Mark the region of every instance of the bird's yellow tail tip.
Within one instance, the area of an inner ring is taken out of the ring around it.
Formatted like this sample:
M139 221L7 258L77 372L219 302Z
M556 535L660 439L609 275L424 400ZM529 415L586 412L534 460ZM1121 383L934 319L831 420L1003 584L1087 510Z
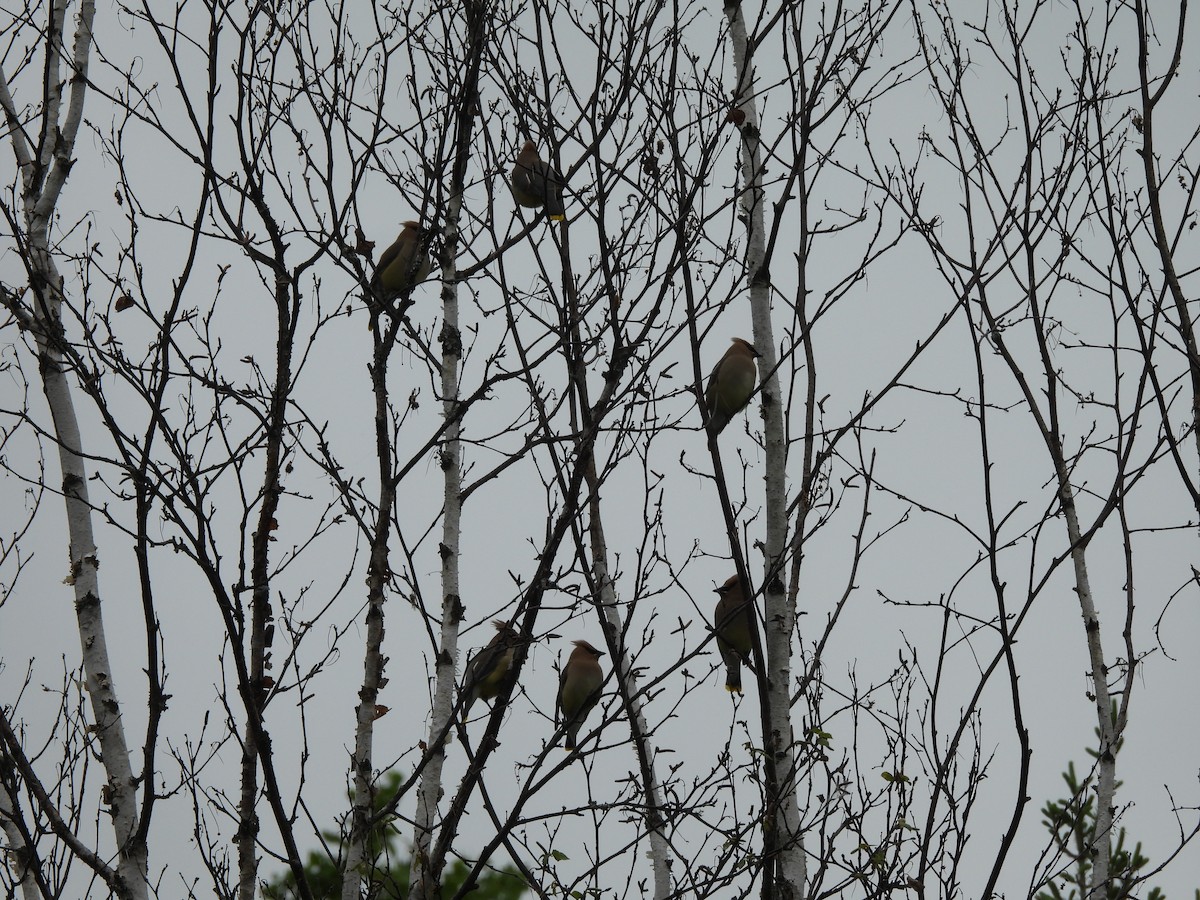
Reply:
M560 222L565 220L565 215L553 215L549 217L551 221Z
M734 687L727 684L725 687L726 692L733 693L741 694L742 692L741 687Z

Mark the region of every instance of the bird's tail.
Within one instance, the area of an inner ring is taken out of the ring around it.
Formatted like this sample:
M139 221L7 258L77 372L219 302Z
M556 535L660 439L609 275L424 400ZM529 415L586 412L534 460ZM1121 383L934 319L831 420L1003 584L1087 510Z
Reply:
M728 692L742 694L741 673L741 661L735 660L726 665L727 672L725 684L725 688Z

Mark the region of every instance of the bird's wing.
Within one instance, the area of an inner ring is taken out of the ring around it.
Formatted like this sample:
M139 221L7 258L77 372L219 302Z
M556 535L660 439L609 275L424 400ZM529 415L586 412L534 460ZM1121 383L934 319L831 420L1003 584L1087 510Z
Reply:
M554 725L556 729L560 727L563 718L562 701L562 696L567 677L566 667L565 665L560 673L559 688L556 694L554 721Z
M511 179L513 187L522 193L531 196L539 195L533 178L533 173L530 168L519 162L514 166Z
M549 163L539 160L537 164L529 170L529 177L532 188L539 196L547 199L557 195L563 183L562 177Z
M377 278L394 261L399 254L401 249L402 241L398 238L382 253L376 266L375 271Z
M729 355L725 355L716 364L710 374L705 391L705 402L710 411L714 408L719 378L719 374Z

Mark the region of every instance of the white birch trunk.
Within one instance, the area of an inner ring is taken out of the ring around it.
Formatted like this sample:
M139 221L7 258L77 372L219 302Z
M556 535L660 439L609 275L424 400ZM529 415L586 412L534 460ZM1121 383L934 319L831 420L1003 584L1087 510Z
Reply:
M455 266L452 261L446 269L442 294L444 318L440 338L442 349L441 394L443 398L443 414L447 422L439 457L444 476L443 528L441 546L443 598L439 647L435 662L435 688L428 741L431 758L422 774L417 793L413 856L410 873L410 900L432 900L437 896L436 883L428 866L432 846L433 828L443 790L444 739L454 705L459 629L463 608L460 595L459 564L461 514L461 453L458 405L461 338ZM455 194L448 205L445 229L447 245L457 246L458 220L461 208L461 196Z
M742 134L742 183L741 204L746 216L748 238L746 258L755 348L762 354L759 363L764 415L766 525L764 587L765 606L764 651L766 657L768 702L773 730L773 748L765 747L764 752L774 752L778 783L778 804L773 813L774 820L763 825L776 831L780 877L777 895L785 900L802 900L805 892L806 862L796 786L796 767L790 705L792 636L796 613L784 589L782 575L786 543L787 525L783 404L776 370L778 362L770 313L769 283L759 275L765 256L766 235L761 150L754 77L745 21L740 4L726 5L736 72L735 106L745 114Z
M94 538L81 440L70 387L60 356L46 345L41 335L37 341L42 354L44 390L54 423L59 452L70 542L69 556L85 678L100 748L100 756L107 776L106 793L118 851L117 871L131 898L148 897L146 844L134 840L139 822L136 788L106 641L97 571L99 563Z
M58 447L69 540L69 582L72 586L86 683L106 782L105 792L117 853L117 867L122 897L147 898L147 847L139 835L137 793L105 636L86 468L69 377L69 366L59 350L63 281L51 256L49 231L65 181L73 163L74 143L83 114L95 8L93 0L84 0L80 4L68 79L63 78L64 49L63 30L67 18L68 0L56 0L53 6L51 34L44 38L47 57L42 126L44 136L41 158L35 159L20 127L7 130L22 179L22 201L31 274L30 313L19 317L35 336L46 397ZM10 124L18 119L6 76L0 74L0 103ZM69 84L70 92L62 122L63 91Z
M1111 831L1113 821L1116 780L1115 775L1116 726L1112 718L1111 698L1107 683L1107 666L1104 659L1099 616L1095 606L1088 576L1085 547L1081 543L1081 534L1073 489L1063 474L1060 483L1060 499L1067 527L1075 578L1075 589L1079 599L1087 641L1099 735L1097 785L1095 803L1095 828L1091 841L1090 852L1093 864L1087 900L1104 900L1108 895Z
M9 796L7 784L0 785L0 826L3 830L5 841L1 848L10 871L14 876L21 875L16 882L23 900L37 900L41 897L30 867L32 863L32 849L26 842L16 823L16 812ZM2 751L0 751L0 764L7 764Z

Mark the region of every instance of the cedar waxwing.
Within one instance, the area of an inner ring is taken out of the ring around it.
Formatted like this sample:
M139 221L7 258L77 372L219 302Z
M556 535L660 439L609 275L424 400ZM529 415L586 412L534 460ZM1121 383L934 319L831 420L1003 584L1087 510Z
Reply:
M519 635L508 623L494 619L492 623L497 632L488 644L474 655L466 667L461 690L467 695L462 714L464 722L473 703L480 698L491 700L499 693L510 671L516 646L519 642Z
M754 626L752 604L744 599L743 591L736 574L715 590L721 596L715 610L713 622L717 643L726 666L725 690L742 694L741 677L741 665L744 660L749 660L752 648L751 630Z
M548 217L553 221L565 220L565 210L562 198L562 177L547 163L541 160L533 141L526 141L521 148L511 173L510 188L518 204L527 208L545 208Z
M557 728L560 722L566 725L565 749L569 752L575 750L579 730L585 718L599 700L603 681L603 673L597 659L605 654L582 639L571 642L575 647L561 673L555 720Z
M709 413L709 430L714 435L719 435L733 417L746 406L754 390L757 378L755 359L761 355L751 344L740 338L733 338L731 346L712 371L705 392L705 403Z
M394 243L381 255L372 280L375 289L390 297L408 292L418 283L426 279L432 270L432 263L428 254L429 230L422 228L416 221L406 221Z

